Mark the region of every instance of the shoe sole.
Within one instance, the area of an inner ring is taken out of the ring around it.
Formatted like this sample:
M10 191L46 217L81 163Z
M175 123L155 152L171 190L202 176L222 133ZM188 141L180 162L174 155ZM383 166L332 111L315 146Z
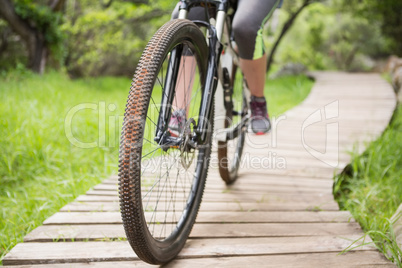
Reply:
M251 125L249 125L247 131L247 133L258 135L258 136L263 135L270 133L271 129L270 127L266 132L261 131L255 132L252 130Z

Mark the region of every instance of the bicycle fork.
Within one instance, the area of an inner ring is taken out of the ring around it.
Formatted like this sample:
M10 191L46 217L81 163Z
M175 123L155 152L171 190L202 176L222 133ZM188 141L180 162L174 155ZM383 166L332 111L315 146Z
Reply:
M237 137L239 130L247 125L247 119L233 128L229 129L225 129L226 111L225 103L229 101L224 98L230 97L225 92L225 75L222 66L232 66L233 58L231 55L224 55L222 58L223 63L220 62L223 46L221 41L225 25L226 15L226 7L223 5L217 13L216 22L216 27L204 21L196 21L194 22L208 27L208 36L209 52L207 64L207 70L204 81L204 86L199 113L199 119L195 131L196 135L193 136L191 143L194 148L208 143L207 136L208 131L211 131L210 126L211 122L207 119L213 120L216 131L215 138L219 141L226 141ZM171 137L161 130L166 129L171 114L170 109L167 104L171 102L171 98L173 98L175 85L175 81L169 81L167 90L168 94L163 97L163 104L158 121L158 130L155 136L155 141L159 143L165 150L172 147L177 147L183 142L180 137ZM178 56L168 63L173 66L173 72L177 71L177 62L180 62L180 57ZM182 8L179 12L179 19L185 19L187 16L187 10ZM211 118L212 108L215 108L215 118Z

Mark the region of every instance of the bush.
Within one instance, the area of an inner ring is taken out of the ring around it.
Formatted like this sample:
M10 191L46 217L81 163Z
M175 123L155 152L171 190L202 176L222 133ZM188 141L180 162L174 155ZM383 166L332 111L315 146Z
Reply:
M163 9L153 7L155 6L142 5L138 6L128 3L117 3L106 9L100 9L88 8L78 17L74 20L70 19L61 27L68 37L67 42L67 51L66 66L70 75L74 77L89 76L112 75L122 75L129 76L133 75L136 65L143 50L152 34L155 32L162 22L169 20L169 8Z
M364 18L354 16L346 13L347 14L339 14L335 15L339 18L338 23L327 29L329 32L329 37L326 43L326 47L329 51L331 57L338 69L345 70L366 70L369 66L365 66L363 62L356 61L357 55L364 55L375 56L383 49L385 49L385 42L381 35L380 28L380 24L374 21L370 21Z
M357 16L352 11L340 10L336 1L325 2L312 4L303 10L292 27L284 38L278 49L275 59L277 64L282 65L291 62L300 63L313 70L333 69L361 71L370 70L373 66L372 58L377 58L389 54L390 43L389 39L385 38L381 31L381 20L367 17ZM289 16L289 11L285 8L280 10L280 24L283 25ZM275 38L270 38L266 43L269 49L275 40ZM278 35L280 26L277 30L273 35Z

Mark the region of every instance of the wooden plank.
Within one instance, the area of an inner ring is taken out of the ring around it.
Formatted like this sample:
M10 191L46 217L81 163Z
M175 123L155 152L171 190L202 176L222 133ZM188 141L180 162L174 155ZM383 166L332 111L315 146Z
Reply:
M316 107L318 107L328 105L328 102L337 101L339 100L339 103L340 109L344 107L352 107L356 104L356 100L352 99L339 99L341 100L334 98L315 98L310 100L314 103ZM391 105L395 103L395 99L365 99L363 98L358 101L360 106L363 107L365 106L370 107L376 107L380 109L383 108L385 109Z
M250 135L247 135L248 139L252 140L256 142L258 141L257 145L261 146L260 150L272 150L270 149L291 150L301 152L305 152L305 150L302 143L301 142L300 137L296 138L293 140L288 140L284 142L279 138L277 140L281 142L274 143L270 140L260 138L262 137L260 136L252 136L252 134L248 134ZM349 150L349 148L338 147L340 148L341 152L345 152ZM246 144L245 148L250 149L248 148L253 149L252 147ZM253 153L258 151L258 150L254 150ZM327 147L329 147L329 148L333 147L332 145ZM264 153L264 151L260 152ZM299 127L300 129L300 126L296 126Z
M352 106L343 106L341 110L339 107L327 107L328 110L337 110L339 114L348 114L353 113L359 116L366 115L366 114L370 115L379 114L387 119L390 114L391 109L388 107L380 107L372 106L372 110L365 110L360 108L359 106L354 105ZM291 109L285 112L284 115L288 115L289 119L293 119L296 111L303 115L311 114L317 110L323 108L318 105L311 105L315 101L313 97L308 97L305 101L298 106ZM320 95L322 96L328 94L323 91ZM334 100L331 96L328 104ZM395 101L390 100L390 105Z
M280 186L272 185L268 187L264 187L256 185L250 185L245 188L235 185L228 187L217 186L219 187L209 186L206 187L204 193L215 194L227 193L229 192L235 194L239 193L250 194L280 193L302 193L307 194L311 193L318 194L332 194L332 188L328 187L324 188L311 187L293 186ZM105 187L95 187L87 192L88 195L118 195L118 191L117 187L109 188L105 189ZM175 191L180 191L183 189L179 186ZM170 191L174 192L172 189L165 189ZM190 189L190 184L187 188Z
M358 138L361 140L371 140L381 133L383 128L373 123L374 128L365 134L358 133L349 131L342 134L343 130L342 125L338 126L339 134L333 134L329 137L325 132L325 128L322 129L322 134L316 135L317 130L313 128L304 128L303 137L301 133L302 127L296 128L281 129L280 131L277 131L275 138L269 136L264 140L265 144L261 143L257 143L258 147L247 146L246 148L251 148L245 152L264 152L262 148L288 148L292 145L292 150L299 153L305 152L306 156L310 156L306 151L304 145L307 145L313 148L324 146L334 148L339 145L341 148L345 145L351 144ZM289 133L293 132L296 133L291 136L284 135L283 133ZM330 156L334 158L338 157L337 153ZM293 155L289 154L288 157L291 159ZM286 143L289 146L285 146ZM269 153L266 150L265 153Z
M270 148L267 150L253 150L252 152L252 156L256 157L261 156L268 156L283 157L288 158L286 157L291 157L295 159L300 159L307 156L311 156L306 150L302 151L303 150L294 150L286 148ZM339 151L337 156L336 154L329 159L334 160L339 160L342 162L349 162L350 158L350 154L346 152Z
M262 211L236 212L214 211L207 212L199 211L196 222L199 223L293 223L306 223L323 222L321 223L349 222L353 221L351 214L347 211L290 211L292 212ZM87 213L81 212L58 212L43 222L46 225L59 225L88 224L121 224L122 222L120 212L91 212ZM165 214L157 212L146 212L145 216L150 218L155 214L156 219L161 218L160 223L165 219ZM173 217L168 215L167 219L171 219Z
M296 187L299 186L307 187L328 188L332 188L334 182L333 179L300 177L292 176L282 176L278 175L272 176L268 174L261 176L256 176L256 174L251 172L244 172L240 170L235 184L228 186L224 183L220 177L216 176L209 176L206 183L207 187L211 184L216 184L227 188L236 187L242 188L243 187L257 186L258 187L269 187L272 185Z
M278 168L271 168L273 169L266 168L264 164L260 164L262 165L257 165L253 167L243 167L241 170L242 173L252 173L257 175L261 177L268 173L272 175L281 176L294 176L312 178L329 178L333 177L334 173L334 168L322 167L311 167L308 165L298 165L300 166L287 165L283 168L278 165Z
M206 186L206 190L210 192L223 192L231 191L240 192L238 191L247 192L257 192L255 193L264 192L289 192L293 191L300 192L319 192L325 193L332 192L332 186L327 185L323 187L323 186L311 184L312 185L304 185L300 183L285 183L281 182L269 184L262 185L259 183L253 184L249 182L244 182L241 184L239 179L239 184L236 183L231 185L227 185L222 182L216 183L211 183L207 182ZM100 184L93 187L93 190L98 191L105 191L118 192L118 186L111 184Z
M254 173L252 169L249 170L241 169L239 171L240 176L244 175L253 174L257 174L260 176L248 176L250 179L253 178L262 182L264 182L266 177L269 182L270 178L272 180L286 179L291 180L308 180L312 182L317 181L327 180L333 181L332 177L333 173L331 173L331 177L326 176L326 175L317 173L313 175L303 174L292 174L292 172L275 172L275 169L269 170L271 169L265 169L265 173L259 171L261 170L256 170ZM208 177L207 181L215 180L220 182L222 181L219 175L218 167L210 167L208 171ZM329 174L329 171L324 172ZM263 174L263 176L260 175Z
M287 166L286 169L274 169L258 168L252 169L254 168L247 169L249 168L244 168L243 167L242 172L250 172L256 174L260 176L266 174L268 171L270 174L281 175L290 175L303 176L311 178L329 177L333 177L334 173L334 169L324 168L312 168L306 165L306 166L295 167L291 166Z
M334 201L329 201L315 206L305 202L289 203L268 203L246 202L202 202L200 210L203 211L329 211L338 211L340 206ZM63 207L60 211L63 212L108 212L119 211L120 207L118 202L107 202L103 203L97 202L72 202Z
M376 251L354 251L339 255L336 253L322 253L273 255L263 256L229 257L207 258L176 259L162 267L192 267L247 267L251 264L255 267L297 267L301 268L320 267L375 267L396 267ZM91 267L100 268L119 267L123 268L136 267L156 267L140 261L122 261L120 262L100 262L74 263L73 267ZM12 266L18 268L46 268L51 265L24 265L22 266ZM71 267L71 264L53 264L50 266L57 268L62 268Z
M275 185L295 185L317 187L325 188L326 187L332 187L333 183L333 178L323 177L307 177L303 176L289 175L273 174L267 173L263 176L255 176L260 173L246 172L243 170L239 170L239 176L237 182L231 186L252 185L258 185L262 184ZM226 187L226 185L221 178L218 173L218 169L213 167L208 170L207 184L215 184ZM117 186L119 181L114 179L109 179L102 182L102 184L111 184Z
M280 116L272 118L272 132L266 134L261 137L266 139L274 133L280 133L291 139L292 137L290 130L296 131L295 134L300 134L303 126L307 129L313 129L317 131L316 133L311 133L310 135L320 136L324 133L325 135L325 120L317 122L311 125L304 125L306 120L313 114L321 110L318 108L302 111L296 110ZM354 117L353 116L359 112L355 110L351 111L346 111L341 108L333 111L338 116L331 118L330 123L337 123L341 132L339 133L359 133L363 135L367 134L366 131L370 134L370 130L379 129L375 126L383 126L389 118L381 120L374 120L370 115L376 112L382 113L375 109L368 113L361 114ZM248 133L248 138L252 143L251 136L253 139L256 135L252 133ZM388 110L386 115L392 115L392 110ZM358 132L358 127L362 127L363 131ZM366 107L358 107L361 109L365 109ZM367 107L368 109L372 109L372 107Z
M221 178L211 177L207 177L206 189L212 190L223 191L231 190L244 191L248 192L253 191L269 190L274 188L283 189L287 189L313 191L326 191L333 186L333 180L322 180L323 184L318 181L312 182L310 183L306 182L302 182L295 180L281 180L279 177L275 180L269 180L266 178L261 178L257 179L252 177L247 178L244 173L240 173L238 179L235 183L230 185L226 185ZM93 187L94 190L107 191L118 191L118 187L117 183L111 184L102 183L97 185Z
M337 253L320 253L298 254L271 255L249 256L242 256L206 258L200 258L182 259L178 258L163 266L167 268L176 267L186 268L205 267L248 267L251 265L254 267L287 267L291 268L296 267L300 268L323 267L340 267L344 268L355 267L362 267L366 268L371 267L394 267L396 266L376 251L354 251L339 255ZM85 267L103 268L118 267L122 268L139 267L156 267L140 261L117 261L115 262L96 262L76 263L41 265L33 265L11 266L15 268L47 268L51 266L56 268Z
M264 148L264 147L253 147L253 145L265 145L266 148L273 149L291 150L295 152L303 152L303 143L305 138L310 138L317 139L317 142L311 140L312 145L316 145L325 142L324 138L328 140L327 145L330 146L335 146L334 142L339 141L340 145L346 144L363 139L372 138L381 133L388 122L379 122L365 121L361 120L364 125L362 126L355 122L344 123L346 121L334 121L329 123L336 123L338 133L333 133L329 137L325 131L327 126L318 122L317 125L305 127L304 125L291 122L285 125L278 126L272 133L261 137L250 134L246 136L246 146L251 148L260 149ZM276 141L283 141L284 143L279 143ZM265 140L265 144L261 143Z
M333 120L337 120L341 124L348 127L350 129L357 129L352 124L353 121L355 124L363 123L360 121L367 122L374 122L379 123L383 122L384 118L388 117L390 114L390 110L379 110L374 109L369 112L360 112L360 110L354 109L340 109L331 111L335 112L339 115ZM284 118L275 126L279 127L286 126L296 124L302 124L305 119L312 114L318 110L317 108L310 108L306 107L305 109L299 109L293 112L291 111L281 116ZM360 109L365 107L359 107Z
M298 159L289 159L285 157L278 157L273 159L273 160L269 157L260 157L256 156L254 157L250 157L249 160L244 159L239 169L243 172L256 172L265 174L268 172L275 175L291 175L302 176L311 178L322 177L328 177L333 175L334 171L334 167L327 164L311 156L307 155L306 154L306 158L310 159L310 162ZM218 168L218 162L216 158L212 164L212 168ZM339 163L339 169L343 168L346 163L338 161L336 162ZM217 173L213 173L210 175L217 175ZM245 150L249 150L246 147Z
M284 223L278 224L274 223L252 224L196 224L193 228L189 238L228 238L251 237L278 237L313 236L344 235L363 234L358 224L354 222L348 223ZM125 239L126 236L122 224L102 224L98 225L50 225L40 226L24 237L24 242L28 242L81 241L107 241L121 239Z
M314 145L318 145L327 141L327 145L335 146L334 142L338 142L341 144L346 143L351 141L351 138L371 137L370 133L364 134L358 133L356 129L349 129L351 130L344 129L342 124L338 124L339 135L332 135L328 136L326 132L326 125L319 125L305 128L301 125L287 126L284 125L279 128L279 127L270 134L255 136L251 134L246 136L245 147L248 148L258 150L263 150L264 148L275 149L277 148L285 150L285 149L294 151L295 152L305 152L303 145L303 139L312 138L313 140L308 142ZM285 143L293 145L291 150L287 145L282 148L282 145L275 146L276 141L283 141ZM377 126L379 124L372 123L373 126ZM249 151L245 151L246 154Z
M286 237L264 238L244 238L222 239L194 239L188 240L185 246L179 255L179 258L214 257L245 256L267 255L278 254L298 254L302 253L339 252L351 245L352 242L360 238L360 236L349 236L345 238L333 236L313 236L309 237ZM126 261L137 260L138 258L133 251L127 241L121 242L76 242L54 243L21 243L15 246L3 260L3 265L13 265L55 263L64 263L106 261ZM376 248L371 245L356 247L356 251L369 250Z
M351 129L347 131L343 127L346 123L333 122L338 124L338 130L344 135L337 135L327 136L326 129L325 125L319 125L313 126L303 129L302 125L298 126L291 126L283 125L274 130L275 136L272 134L266 134L264 137L266 141L274 141L275 139L284 141L289 142L297 142L302 145L302 138L307 139L305 138L309 138L313 139L312 143L315 144L317 143L328 142L327 144L331 144L338 141L341 143L350 142L351 139L366 137L370 138L371 137L370 133L363 134L358 132L357 129ZM366 121L366 127L378 126L378 124L382 125L384 121L378 122ZM350 125L357 125L353 122L349 122ZM295 153L296 151L303 152L298 150L294 149ZM303 130L303 138L302 136L302 129ZM259 149L258 147L254 149ZM289 153L289 157L291 156Z
M395 99L395 94L392 94L392 92L382 92L381 90L373 91L367 90L369 91L355 89L357 88L355 87L352 88L347 86L342 90L338 92L334 92L330 90L326 90L324 89L319 91L309 98L305 100L311 102L316 98L334 98L339 97L340 94L342 94L342 99L349 99L353 100L358 99L376 99L391 100L391 101Z
M324 177L320 178L312 178L300 176L290 175L275 175L267 173L262 177L256 177L255 174L247 172L240 170L238 179L234 185L238 186L247 185L273 185L271 184L280 185L294 185L307 186L328 187L332 187L333 183L333 179ZM211 184L226 185L218 175L218 171L210 168L208 172L207 185ZM102 184L109 184L118 185L118 178L114 176L110 178L103 181Z
M319 189L318 190L313 188L309 191L298 188L293 189L290 187L276 187L272 186L267 188L260 191L244 191L233 189L215 189L217 190L207 188L204 194L204 198L219 199L226 199L226 197L233 198L240 197L238 198L243 198L246 200L259 200L265 196L267 197L272 196L286 196L298 194L302 197L306 197L311 196L317 197L328 196L331 200L332 191L325 190ZM118 196L118 191L98 190L90 190L85 193L89 196L93 195L98 196ZM163 199L163 195L161 195L161 199ZM187 191L190 191L188 187ZM157 190L153 191L156 192Z
M140 260L135 260L137 261L124 261L112 262L108 261L104 262L87 262L61 263L41 264L37 264L29 265L31 264L23 265L1 266L4 268L53 268L51 267L58 268L73 268L78 267L76 268L85 267L103 267L107 268L114 267L123 267L121 268L128 267L156 267L155 265L151 265L144 262Z
M276 144L272 141L283 139L293 143L293 147L282 145L284 146L271 146L270 149L277 149L299 151L302 147L294 147L297 145L303 145L302 134L317 138L322 138L327 137L326 127L324 123L319 122L311 126L306 126L301 123L301 119L294 122L290 121L286 124L280 125L273 129L273 132L264 136L256 138L251 134L246 136L247 139L246 146L252 145L259 141L265 140L269 144ZM377 133L383 131L383 126L387 124L387 122L377 122L360 120L363 121L358 123L352 121L347 123L344 121L338 121L334 120L326 123L336 123L338 133L331 133L334 135L328 136L329 140L331 140L335 137L339 138L340 143L351 142L359 140L360 137L371 137L373 133ZM364 129L357 128L359 126ZM349 140L350 138L354 138L353 140ZM367 125L360 125L361 123Z
M298 194L276 193L272 193L253 195L240 193L236 194L229 193L213 194L206 193L203 197L203 202L252 202L269 203L271 202L284 203L288 202L293 203L298 202L311 203L312 206L318 206L326 202L333 201L333 197L332 194ZM82 195L77 197L76 201L81 202L112 202L119 201L118 195Z
M321 253L299 254L291 254L262 256L232 257L214 258L180 259L174 260L165 267L251 267L296 267L300 268L323 267L377 267L381 265L381 267L394 267L394 264L392 264L378 252L368 251L354 251L345 254L339 255L336 253Z
M252 165L246 166L248 165L243 166L239 171L244 173L251 172L258 174L261 174L275 176L284 176L303 177L311 179L318 178L323 178L327 179L332 177L334 173L333 167L321 163L316 167L312 167L307 164L309 163L298 163L296 160L293 164L288 164L282 160L276 160L273 166L267 161L262 162L258 164L259 158L258 160L256 156L255 163ZM212 175L218 176L217 168L209 168L209 174ZM313 158L311 159L315 161L320 161L314 158ZM340 162L341 165L344 165L345 163ZM250 150L249 148L245 148L245 150ZM254 154L254 152L249 152ZM269 167L272 166L272 168Z

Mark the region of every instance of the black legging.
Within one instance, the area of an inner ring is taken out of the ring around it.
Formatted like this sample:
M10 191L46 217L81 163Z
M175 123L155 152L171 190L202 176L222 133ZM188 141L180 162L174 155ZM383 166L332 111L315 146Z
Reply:
M271 16L276 7L281 3L281 0L238 0L237 10L234 16L232 24L234 36L239 50L240 57L244 59L256 59L260 58L264 55L265 51L262 35L263 26ZM205 9L201 7L197 7L190 10L188 18L191 20L202 20L204 17ZM177 6L173 12L172 17L177 19L178 15L178 10L179 6Z

